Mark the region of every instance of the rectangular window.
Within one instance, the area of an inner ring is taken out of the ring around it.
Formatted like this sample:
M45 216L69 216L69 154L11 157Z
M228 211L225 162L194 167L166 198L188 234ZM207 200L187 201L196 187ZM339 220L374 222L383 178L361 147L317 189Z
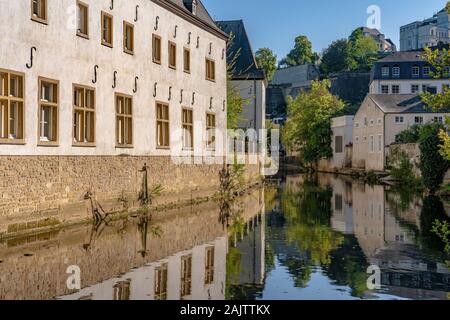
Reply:
M162 103L156 103L157 115L157 127L156 125L157 131L157 148L170 148L170 133L169 124L170 126L169 119L169 105Z
M0 70L0 143L19 143L23 142L24 136L24 75L20 73L17 73L5 70Z
M419 77L420 73L420 68L417 66L413 67L412 68L412 76L415 77Z
M390 73L390 68L388 67L382 67L382 77L389 77Z
M118 147L132 147L133 143L133 124L132 126L133 114L132 98L133 97L121 94L116 94L115 98L116 102L116 143Z
M398 85L392 85L392 94L399 94L400 92L400 86Z
M342 153L343 151L343 137L341 136L336 136L335 139L335 153Z
M400 75L400 67L396 67L398 66L392 68L392 73L393 77L399 77Z
M55 80L51 80L42 78L39 78L39 140L40 144L55 144L58 140L58 127L59 97L59 82Z
M80 1L77 1L77 35L81 36L82 37L88 38L89 34L88 22L89 20L88 9L88 5Z
M425 66L424 68L423 66L423 75L425 76L429 76L431 71L430 67L429 66Z
M396 116L395 119L395 123L398 124L403 124L404 122L404 117L402 116Z
M31 0L31 19L37 22L46 23L47 23L47 0Z
M182 119L183 141L183 148L189 149L193 149L193 110L191 109L185 109L185 107L182 111Z
M123 38L124 52L130 54L134 54L134 27L133 25L129 23L124 21L123 24Z
M389 86L387 85L382 85L381 88L382 94L389 94Z
M444 122L444 120L442 116L436 116L438 117L434 117L434 121L435 123L439 123L443 124Z
M206 79L210 81L215 81L215 63L213 60L206 58Z
M169 68L174 69L176 69L177 65L177 63L176 44L173 42L169 42L168 48L169 56Z
M216 118L215 114L207 113L206 116L206 131L207 135L206 144L207 149L215 149L215 136L216 122Z
M411 85L411 93L412 93L414 94L419 92L419 85Z
M428 85L422 85L422 92L424 92L424 93L428 91Z
M335 197L335 210L338 211L342 211L343 209L343 199L342 195L336 194Z
M378 135L378 152L380 152L381 153L383 149L383 142L382 135Z
M153 34L152 44L153 44L152 48L152 52L153 62L159 64L161 64L162 53L161 50L161 37L157 36L158 35Z
M82 145L95 143L95 89L83 86L74 85L73 90L73 143L77 145L82 143Z
M374 136L370 136L370 153L373 153L374 151Z
M182 299L187 296L191 295L192 283L192 255L188 255L181 258L181 292L180 294Z
M423 124L424 122L424 118L421 116L416 116L414 121L416 125L417 124Z
M167 295L168 273L168 264L164 264L160 267L155 269L155 300L167 300Z
M215 248L213 247L207 247L205 253L205 285L212 284L214 281L214 274L215 256L214 258L215 252Z
M109 47L113 47L113 16L105 12L101 12L101 18L102 38L102 44Z
M188 48L184 48L184 55L183 59L184 65L184 72L189 73L190 73L191 69L191 63L190 50Z

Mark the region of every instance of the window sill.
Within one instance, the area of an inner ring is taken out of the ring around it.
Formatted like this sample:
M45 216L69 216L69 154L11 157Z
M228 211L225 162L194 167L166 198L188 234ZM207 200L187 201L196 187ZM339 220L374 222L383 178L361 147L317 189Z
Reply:
M177 69L176 66L173 66L169 65L169 68L173 70L176 70Z
M0 145L26 145L25 140L21 139L0 139Z
M79 147L94 148L96 147L96 144L94 143L73 143L72 146L75 147Z
M116 145L115 148L118 149L132 149L135 147L132 145Z
M134 55L134 51L129 51L131 50L124 49L124 53L129 54L127 55L132 55L133 56Z
M37 145L40 147L59 147L59 142L50 142L52 141L47 142L43 141L39 141Z
M217 81L214 79L210 79L206 78L206 80L214 83Z
M31 17L31 20L38 23L45 25L48 25L48 21L40 18L35 17Z
M189 74L191 74L191 71L189 70L184 70L184 73Z
M170 146L157 146L156 149L159 150L170 150Z
M156 65L161 65L161 61L160 61L153 59L153 63L158 64Z
M112 44L102 41L102 43L101 44L106 47L111 48L113 48L113 44Z
M81 38L88 40L90 39L89 36L89 35L77 32L76 35Z

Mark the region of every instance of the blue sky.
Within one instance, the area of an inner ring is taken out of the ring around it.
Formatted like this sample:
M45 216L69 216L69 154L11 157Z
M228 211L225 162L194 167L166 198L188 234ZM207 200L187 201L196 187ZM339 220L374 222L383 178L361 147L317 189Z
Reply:
M415 21L430 17L445 6L446 0L280 0L276 1L264 0L203 0L203 2L215 20L226 20L243 19L254 51L261 47L270 47L276 54L280 60L292 49L295 36L300 34L307 35L313 44L314 50L320 52L334 40L346 37L357 27L365 25L368 17L367 8L371 5L378 5L381 10L381 30L399 46L399 26Z

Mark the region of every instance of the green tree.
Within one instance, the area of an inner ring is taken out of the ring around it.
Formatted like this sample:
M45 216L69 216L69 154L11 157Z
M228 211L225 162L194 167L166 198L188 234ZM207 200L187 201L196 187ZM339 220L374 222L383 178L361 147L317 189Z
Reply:
M273 52L273 51L268 48L261 48L256 52L255 56L258 67L263 68L266 74L267 80L270 81L272 80L275 73L277 69L277 57Z
M286 67L300 65L308 63L313 63L318 60L318 55L313 52L312 45L310 41L307 36L302 35L295 37L295 44L294 48L290 52L279 64Z
M439 147L442 141L439 136L443 129L443 126L439 124L429 124L421 128L420 133L419 145L420 149L420 168L422 175L423 184L431 194L434 194L439 188L442 185L445 174L449 168L449 162L444 159L440 153Z
M349 43L346 39L342 39L333 42L324 52L321 61L320 70L324 75L328 75L331 73L336 73L344 71L349 70L352 61L352 57Z
M353 70L370 71L374 64L378 59L378 47L374 39L370 37L361 36L350 42L350 46L352 61L350 65L350 69Z
M282 138L285 145L293 150L300 151L302 159L305 163L316 164L321 158L328 158L332 156L331 139L331 128L330 126L331 118L344 108L344 103L338 98L330 93L329 89L331 84L329 80L313 81L311 91L307 92L303 92L295 99L289 98L288 103L288 118L282 132Z
M378 46L373 38L364 36L362 28L357 28L351 34L348 39L343 39L333 42L324 52L321 63L321 71L326 75L339 72L348 71L370 71L374 63L378 58Z

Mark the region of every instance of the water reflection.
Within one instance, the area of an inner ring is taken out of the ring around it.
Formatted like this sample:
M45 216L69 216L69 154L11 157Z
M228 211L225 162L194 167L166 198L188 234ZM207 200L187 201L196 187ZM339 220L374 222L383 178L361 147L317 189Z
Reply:
M380 186L366 186L347 179L327 175L287 176L279 186L257 190L230 203L206 204L162 212L141 213L124 220L51 232L0 242L0 299L39 299L124 300L135 299L154 300L288 299L446 299L450 288L450 273L445 263L446 257L442 255L442 243L431 231L432 223L437 219L449 219L449 206L434 196L422 199L411 193L402 193L397 190L387 190ZM372 291L367 289L367 268L371 265L378 265L381 269L382 290ZM76 291L67 289L67 266L76 265L81 269L82 290Z

